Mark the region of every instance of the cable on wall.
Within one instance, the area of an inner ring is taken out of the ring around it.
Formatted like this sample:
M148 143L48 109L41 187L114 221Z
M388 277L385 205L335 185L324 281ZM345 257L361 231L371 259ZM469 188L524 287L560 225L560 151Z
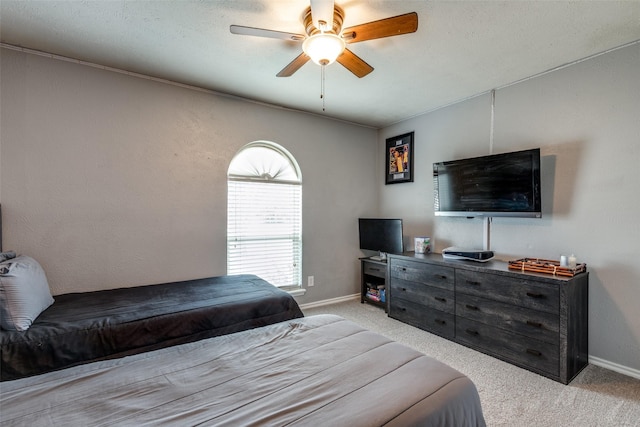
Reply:
M493 154L494 132L495 105L495 99L496 89L492 89L491 92L491 105L490 124L489 147L489 154Z
M494 136L495 103L495 99L496 89L492 89L491 92L490 124L489 145L489 154L493 154ZM492 217L485 217L483 220L483 250L491 250L490 248L491 244L490 240Z

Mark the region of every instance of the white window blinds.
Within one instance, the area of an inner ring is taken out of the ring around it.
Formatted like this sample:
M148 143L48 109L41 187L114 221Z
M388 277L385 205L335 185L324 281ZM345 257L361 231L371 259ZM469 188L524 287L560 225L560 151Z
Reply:
M301 265L302 246L301 213L301 186L300 173L295 161L283 148L271 143L252 143L241 150L231 162L228 177L227 274L255 274L279 287L301 287L302 270Z

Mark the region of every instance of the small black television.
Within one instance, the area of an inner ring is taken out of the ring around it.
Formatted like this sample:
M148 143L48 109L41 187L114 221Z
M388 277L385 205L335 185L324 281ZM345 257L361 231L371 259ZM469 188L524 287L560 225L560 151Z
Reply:
M540 148L528 150L433 163L434 197L434 212L436 216L493 217L518 217L541 218L540 160Z
M372 218L359 218L359 235L360 249L379 252L380 257L384 258L386 253L397 254L403 253L403 243L402 236L403 230L402 223L402 219Z

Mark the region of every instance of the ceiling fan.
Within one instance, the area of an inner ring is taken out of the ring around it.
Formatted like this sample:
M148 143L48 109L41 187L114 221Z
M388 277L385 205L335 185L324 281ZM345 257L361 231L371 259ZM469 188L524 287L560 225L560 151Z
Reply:
M344 11L331 0L310 0L310 6L303 12L303 22L306 35L237 25L230 25L231 34L246 35L280 39L302 43L303 52L278 73L276 77L290 77L310 59L319 65L325 66L337 61L360 79L373 71L372 67L346 47L346 45L359 42L415 32L418 25L418 18L417 13L413 12L350 27L343 29Z

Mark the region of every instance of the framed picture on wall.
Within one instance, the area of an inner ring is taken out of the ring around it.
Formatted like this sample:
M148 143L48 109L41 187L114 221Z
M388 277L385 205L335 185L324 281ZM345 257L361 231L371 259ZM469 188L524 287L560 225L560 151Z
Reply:
M414 132L410 132L402 135L386 139L386 165L385 184L390 184L406 182L413 182L413 170Z

